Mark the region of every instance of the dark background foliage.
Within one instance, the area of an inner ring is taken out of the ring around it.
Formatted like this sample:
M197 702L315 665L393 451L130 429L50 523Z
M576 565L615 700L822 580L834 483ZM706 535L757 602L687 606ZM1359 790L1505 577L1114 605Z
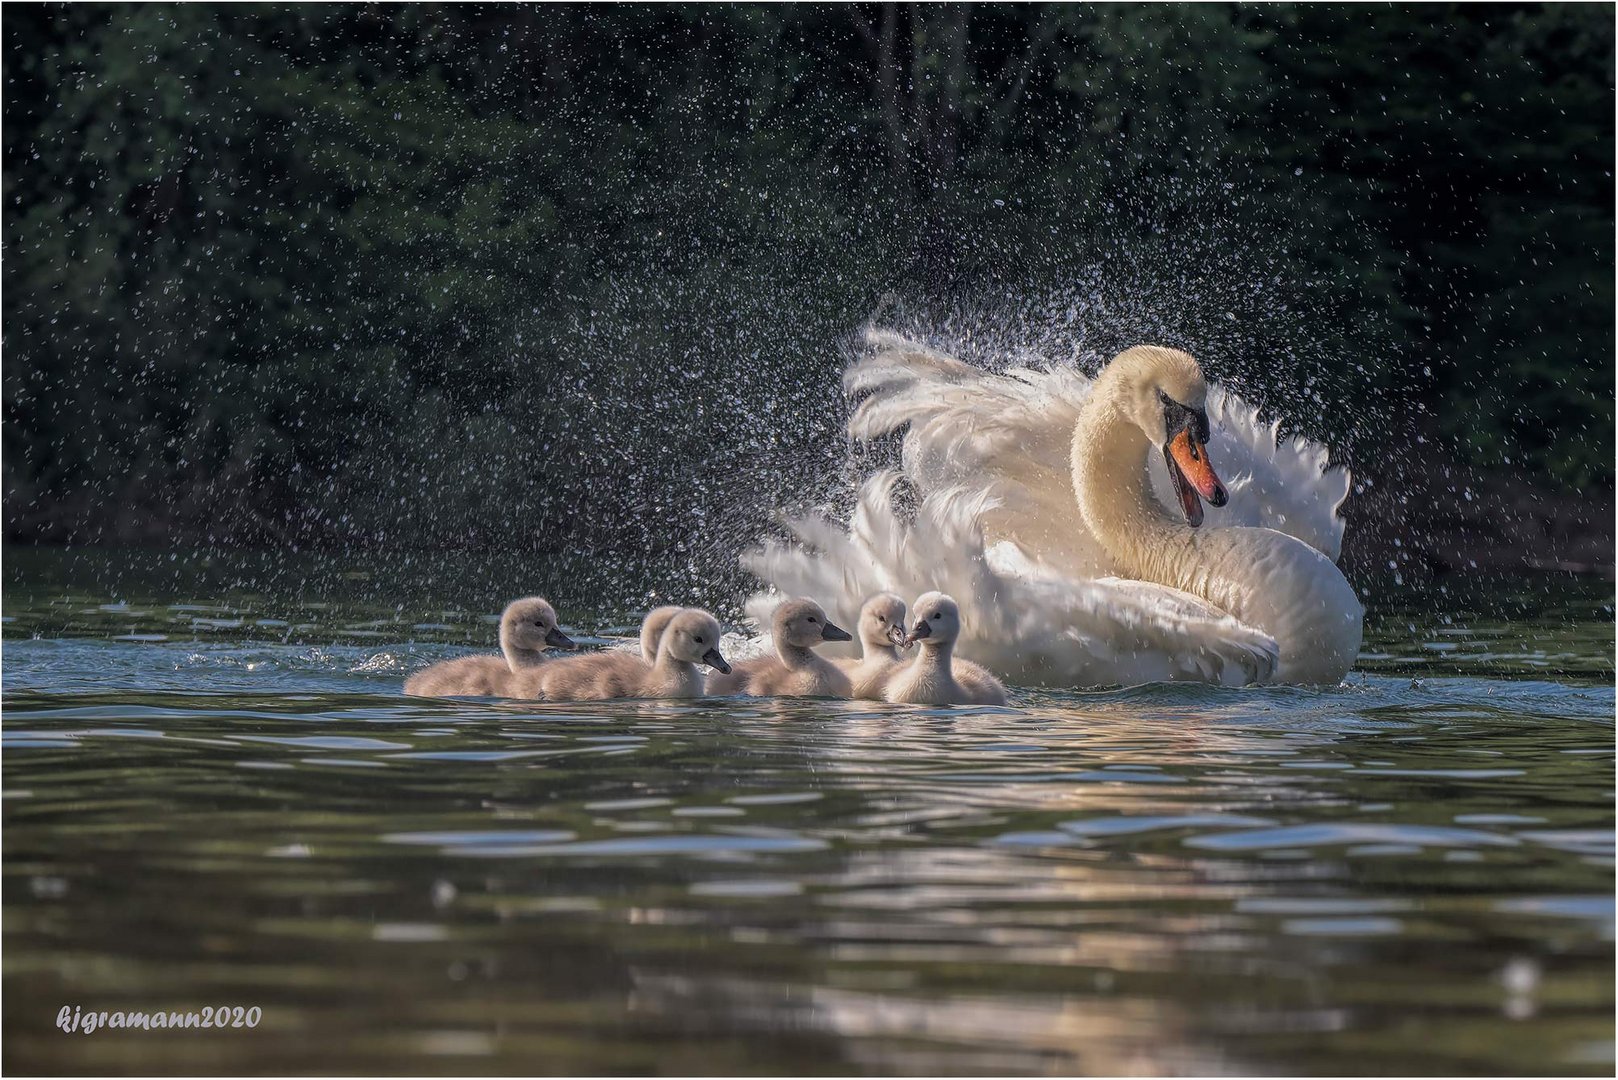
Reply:
M1369 486L1473 499L1473 488L1610 505L1613 476L1613 10L1605 5L866 6L8 6L4 26L4 512L8 540L633 552L679 566L728 565L774 506L819 500L846 465L837 374L871 313L951 340L1092 363L1139 339L1185 346L1295 429L1326 437Z

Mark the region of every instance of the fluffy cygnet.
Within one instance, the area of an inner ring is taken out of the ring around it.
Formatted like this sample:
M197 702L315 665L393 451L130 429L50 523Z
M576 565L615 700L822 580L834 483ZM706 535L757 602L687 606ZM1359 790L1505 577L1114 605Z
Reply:
M692 608L680 609L666 621L657 639L656 653L652 664L626 651L611 650L545 664L533 682L534 695L549 701L601 700L623 698L686 698L702 696L706 685L697 664L706 664L725 674L732 670L718 650L721 631L717 620L706 611ZM643 622L642 641L647 639Z
M883 700L886 686L890 678L904 666L899 646L905 640L905 604L900 597L892 593L879 593L869 598L862 606L856 631L862 646L862 657L858 659L843 659L836 661L850 679L852 698Z
M547 664L543 651L546 647L573 648L574 642L559 629L556 613L549 602L539 596L515 600L505 608L500 622L499 639L503 656L469 656L435 664L409 677L403 687L406 694L421 696L511 696L518 677Z
M821 606L811 600L801 598L787 601L778 606L772 617L772 639L776 654L738 663L732 674L709 677L708 694L715 695L850 697L850 679L836 664L814 653L814 647L826 641L851 641L851 634L829 622Z
M977 704L1004 705L1007 697L1003 685L985 670L966 661L952 661L953 648L960 632L960 615L957 603L944 593L930 592L917 599L915 607L915 622L905 642L921 644L920 656L889 679L884 697L890 702L922 704Z
M649 612L644 618L640 633L641 654L646 663L651 664L655 662L660 638L669 621L684 609L678 606L671 605L657 607Z

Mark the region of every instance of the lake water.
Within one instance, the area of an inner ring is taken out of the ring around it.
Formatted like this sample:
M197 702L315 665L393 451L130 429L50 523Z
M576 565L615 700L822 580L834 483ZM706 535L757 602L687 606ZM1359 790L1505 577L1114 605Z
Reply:
M461 594L427 564L410 568L273 559L10 551L4 601L4 1068L14 1072L1067 1073L1611 1073L1613 1069L1613 587L1563 578L1375 594L1362 663L1342 688L1235 690L1157 686L1101 692L1018 692L1010 709L735 700L587 705L429 701L401 696L403 676L428 662L491 643L498 600L527 589L493 567ZM259 1006L254 1029L64 1033L54 1025L63 1005L113 1012ZM634 610L607 610L577 578L557 590L564 622L586 639L631 632Z

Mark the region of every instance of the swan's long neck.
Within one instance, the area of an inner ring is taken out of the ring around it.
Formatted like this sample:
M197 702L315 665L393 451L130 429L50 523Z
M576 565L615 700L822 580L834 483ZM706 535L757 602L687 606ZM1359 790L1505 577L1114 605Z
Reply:
M544 656L541 650L520 647L512 641L512 630L502 623L499 634L501 650L509 669L514 673L542 665L544 661Z
M1151 581L1209 597L1195 552L1195 535L1190 526L1168 514L1152 493L1147 465L1151 444L1140 427L1127 417L1118 402L1114 385L1102 381L1092 390L1081 411L1072 444L1073 483L1080 512L1090 530L1118 563L1118 571L1125 576Z
M1161 505L1152 491L1147 466L1154 449L1139 426L1126 414L1123 383L1108 380L1103 372L1082 407L1072 444L1072 473L1078 509L1092 535L1114 559L1118 575L1167 586L1199 597L1223 612L1271 637L1281 649L1276 677L1284 681L1335 681L1353 664L1361 639L1359 604L1345 578L1327 558L1303 542L1275 530L1236 526L1196 529Z

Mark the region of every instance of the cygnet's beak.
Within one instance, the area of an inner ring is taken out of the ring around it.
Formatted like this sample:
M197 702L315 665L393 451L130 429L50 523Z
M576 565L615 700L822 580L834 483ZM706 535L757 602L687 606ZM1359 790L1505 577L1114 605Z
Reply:
M902 645L906 644L906 632L902 624L896 622L889 627L886 635L891 642L898 645Z
M576 648L576 643L558 628L554 627L547 632L545 639L546 644L551 647L566 649Z
M914 628L904 639L904 644L908 646L913 644L930 636L931 629L929 624L925 619L917 622Z
M823 624L822 631L822 639L828 641L851 641L853 635L828 621Z
M723 674L731 674L732 668L719 652L717 648L710 648L704 653L702 658L703 662L716 669Z

